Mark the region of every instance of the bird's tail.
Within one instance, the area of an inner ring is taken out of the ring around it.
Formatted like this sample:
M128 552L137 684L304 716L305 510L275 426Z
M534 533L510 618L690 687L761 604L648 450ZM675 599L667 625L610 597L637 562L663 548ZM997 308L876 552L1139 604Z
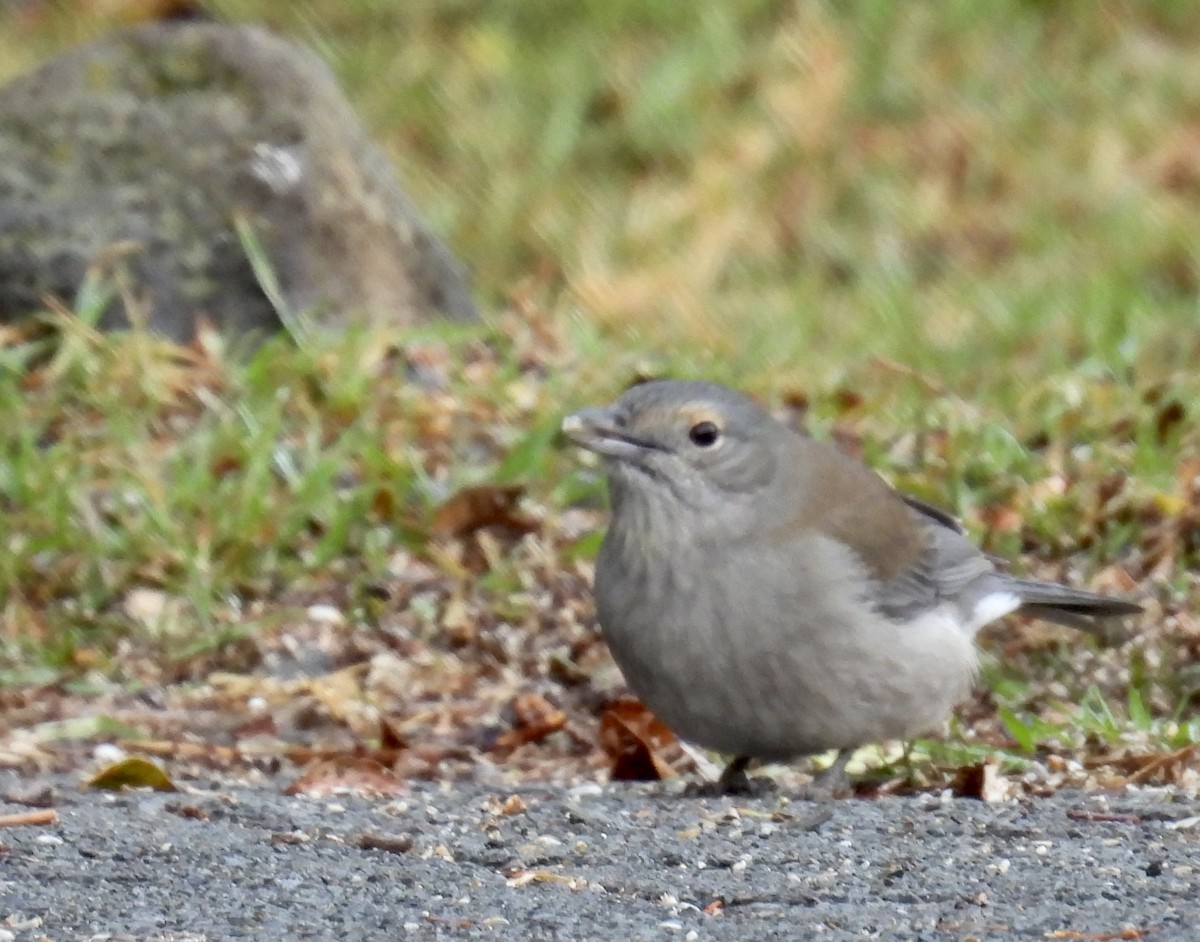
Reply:
M1133 615L1143 610L1140 605L1124 600L1050 583L1021 579L1008 579L1005 587L1016 593L1021 600L1020 612L1033 617L1085 630L1095 630L1106 620Z

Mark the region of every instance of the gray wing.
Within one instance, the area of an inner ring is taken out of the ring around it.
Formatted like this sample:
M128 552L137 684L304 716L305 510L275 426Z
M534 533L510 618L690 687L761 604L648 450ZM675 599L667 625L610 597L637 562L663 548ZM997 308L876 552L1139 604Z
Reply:
M777 477L782 493L769 507L797 506L797 513L764 519L769 541L787 543L798 532L810 527L845 545L861 560L870 579L870 599L882 614L900 624L945 603L956 606L968 632L1015 606L998 597L996 605L978 609L980 601L993 594L1007 593L1031 615L1077 627L1094 628L1096 620L1137 612L1138 605L1056 585L1012 578L996 569L992 561L967 538L952 515L893 489L871 470L830 444L797 438L790 442L784 473Z
M1134 614L1142 610L1137 604L1051 583L1017 578L998 571L989 558L967 539L954 519L944 512L901 494L919 521L920 530L927 540L925 548L915 562L887 580L876 583L876 602L880 611L895 620L904 622L946 601L957 606L966 626L975 620L977 604L988 594L1004 592L1014 595L1024 613L1034 617L1085 630L1097 630L1105 620Z
M1004 589L1006 577L997 572L992 562L962 534L953 518L941 511L903 495L918 523L920 533L925 539L924 551L908 567L887 579L875 583L875 602L881 612L896 621L907 621L948 601L958 607L965 620L969 620L979 600L991 592Z

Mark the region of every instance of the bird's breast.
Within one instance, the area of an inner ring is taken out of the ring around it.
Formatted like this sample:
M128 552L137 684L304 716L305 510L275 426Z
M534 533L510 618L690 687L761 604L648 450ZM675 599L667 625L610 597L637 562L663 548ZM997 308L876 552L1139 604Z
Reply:
M677 544L667 548L614 527L607 538L597 562L596 593L599 618L608 644L631 689L681 737L723 752L775 758L849 746L923 731L936 723L965 691L975 669L971 640L941 617L901 626L878 615L866 601L866 575L848 549L816 533L773 548L733 541L724 546Z
M597 562L596 595L598 616L608 645L631 690L681 737L723 751L742 739L746 701L746 685L754 671L749 660L760 647L749 625L754 616L738 609L745 595L738 587L740 579L736 553L694 543L655 544L615 529L608 535Z

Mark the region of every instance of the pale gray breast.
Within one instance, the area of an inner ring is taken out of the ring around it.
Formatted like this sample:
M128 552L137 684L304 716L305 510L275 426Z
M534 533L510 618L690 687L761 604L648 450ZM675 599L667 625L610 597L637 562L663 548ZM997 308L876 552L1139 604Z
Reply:
M671 563L643 558L608 540L598 562L597 591L601 621L613 653L633 691L683 738L728 753L784 758L924 731L942 718L967 687L974 670L973 646L948 617L931 618L909 630L875 613L867 599L871 586L864 567L847 548L812 530L773 548L733 541L721 554L704 556L683 546Z

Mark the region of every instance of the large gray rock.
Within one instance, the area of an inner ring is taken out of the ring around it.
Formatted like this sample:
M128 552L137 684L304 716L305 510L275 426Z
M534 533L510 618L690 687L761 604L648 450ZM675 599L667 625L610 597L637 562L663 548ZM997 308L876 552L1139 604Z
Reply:
M136 292L145 297L150 326L176 339L191 338L199 316L230 331L275 330L281 322L252 268L234 222L241 218L271 263L288 312L309 314L318 324L411 323L436 315L468 320L476 314L461 266L423 224L401 189L392 166L362 128L326 66L315 56L255 27L189 22L147 24L79 48L0 89L0 322L16 320L42 308L47 293L71 302L88 266L100 258L124 267ZM113 328L129 321L119 298L104 313L100 325Z

